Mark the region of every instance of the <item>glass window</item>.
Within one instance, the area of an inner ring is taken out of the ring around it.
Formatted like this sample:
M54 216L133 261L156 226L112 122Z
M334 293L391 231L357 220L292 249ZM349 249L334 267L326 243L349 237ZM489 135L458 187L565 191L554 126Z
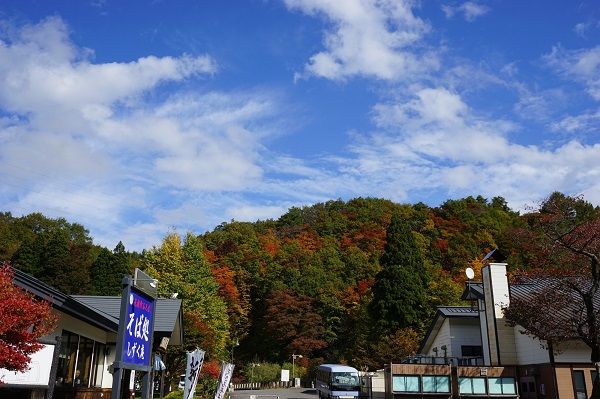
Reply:
M84 387L95 386L101 386L104 363L104 344L99 344L91 339L63 330L61 347L58 364L56 383L59 385L80 386Z
M75 369L79 336L65 331L62 333L62 340L57 373L57 384L74 385L73 380L75 373Z
M486 387L486 382L484 377L459 377L459 388L460 394L487 394Z
M499 378L489 377L488 382L489 391L490 395L495 394L516 394L515 383L515 378L509 377L497 377Z
M98 343L95 343L95 349L94 356L96 367L95 373L92 376L92 386L97 387L101 387L103 374L105 356L104 354L106 349L106 345Z
M478 357L483 356L483 350L482 346L462 345L461 348L461 352L463 357Z
M578 370L574 371L573 372L573 376L575 393L577 399L583 399L587 398L584 375L584 371Z
M422 376L423 388L423 392L435 392L450 393L450 376Z
M92 356L94 347L94 341L88 338L80 337L79 346L79 353L76 370L74 381L75 385L80 386L89 386L89 381L93 363L92 364L93 358Z
M420 392L419 376L404 375L393 375L393 391L398 392Z

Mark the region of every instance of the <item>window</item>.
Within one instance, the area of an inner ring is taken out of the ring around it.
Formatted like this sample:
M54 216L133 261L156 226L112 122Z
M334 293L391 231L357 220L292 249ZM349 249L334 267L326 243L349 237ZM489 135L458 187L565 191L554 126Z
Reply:
M573 380L575 392L575 395L576 399L583 399L587 398L584 375L584 371L578 370L574 371L573 372Z
M487 394L486 387L486 382L484 377L459 377L459 390L461 395L476 394Z
M422 376L423 388L423 392L433 392L450 393L450 376Z
M404 375L393 375L393 392L420 392L419 376Z
M488 380L489 395L498 394L516 394L515 383L515 378L509 377L497 377L499 378L490 377Z
M96 372L92 376L92 381L91 385L95 387L102 387L102 381L104 365L104 356L106 349L106 345L102 344L96 342L94 356L94 361L96 365Z
M62 385L87 387L94 386L101 387L104 362L104 351L105 345L98 343L93 340L67 331L63 331L61 348L59 356L59 361L57 371L57 384Z
M461 353L463 357L478 357L483 356L483 351L482 346L462 345L461 348Z

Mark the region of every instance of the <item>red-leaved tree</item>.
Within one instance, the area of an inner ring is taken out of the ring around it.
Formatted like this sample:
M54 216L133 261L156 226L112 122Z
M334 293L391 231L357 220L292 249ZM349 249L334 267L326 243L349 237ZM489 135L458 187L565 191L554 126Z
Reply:
M596 366L598 372L600 367L600 209L586 202L580 197L570 197L559 193L555 193L542 202L538 210L528 216L531 229L515 234L523 242L537 246L537 265L532 265L534 269L522 273L516 282L527 282L532 284L526 295L511 295L510 306L503 311L510 324L524 327L523 333L543 340L549 349L555 351L560 348L560 344L571 341L580 340L590 348L590 359ZM591 398L600 399L600 379L595 380Z
M51 314L52 307L49 302L38 299L14 285L12 281L13 273L9 266L3 265L0 270L0 367L12 371L22 372L29 369L30 355L41 349L43 345L38 342L40 338L50 333L56 326L57 316ZM0 379L0 384L4 383Z

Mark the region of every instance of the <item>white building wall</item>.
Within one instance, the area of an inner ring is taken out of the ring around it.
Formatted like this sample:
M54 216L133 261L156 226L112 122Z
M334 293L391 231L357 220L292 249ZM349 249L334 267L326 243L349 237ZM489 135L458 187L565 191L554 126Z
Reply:
M515 347L517 354L517 365L546 364L550 362L550 358L548 350L541 347L540 340L523 334L518 331L523 328L517 327L512 330L514 330Z
M590 363L591 349L586 345L582 342L574 341L569 342L558 345L558 353L555 354L554 357L556 363Z
M449 319L444 319L442 325L431 346L428 355L431 356L444 357L444 351L440 348L444 345L448 346L447 347L446 356L451 356L451 336ZM433 352L433 348L437 348L437 354Z
M514 365L517 361L517 354L515 348L515 339L513 329L505 323L502 308L509 305L509 288L506 273L506 263L491 263L483 266L482 270L486 307L486 317L487 327L490 344L490 355L491 365L495 366L504 365Z
M453 357L462 357L462 345L475 346L480 346L482 345L479 327L479 320L475 319L469 319L461 318L459 319L449 319L450 323L451 352Z
M101 343L107 343L108 332L93 326L64 313L60 313L59 319L57 323L57 327L51 334L46 337L53 340L58 336L61 336L63 331L64 330L89 338ZM56 312L54 309L52 313Z

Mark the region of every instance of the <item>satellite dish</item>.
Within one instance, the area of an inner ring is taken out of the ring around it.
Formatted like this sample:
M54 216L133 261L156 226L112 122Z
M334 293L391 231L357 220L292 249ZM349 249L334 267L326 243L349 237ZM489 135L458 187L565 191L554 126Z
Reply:
M474 273L473 269L469 267L469 268L466 269L466 274L469 280L470 280L474 278Z

